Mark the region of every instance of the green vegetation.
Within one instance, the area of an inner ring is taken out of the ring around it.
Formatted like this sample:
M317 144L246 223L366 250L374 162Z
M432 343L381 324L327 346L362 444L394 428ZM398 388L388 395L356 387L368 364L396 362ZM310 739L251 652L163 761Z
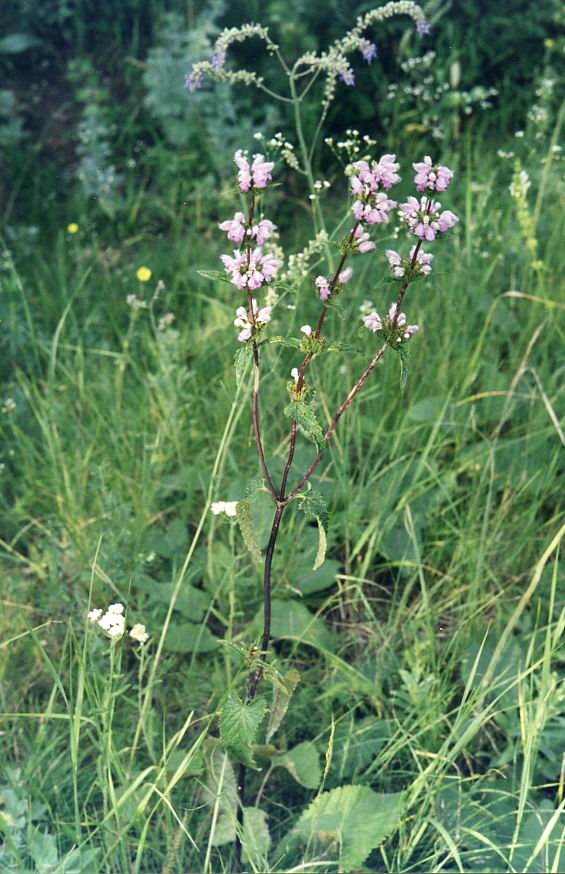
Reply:
M384 96L396 77L399 83L379 120L363 103L372 81L341 94L328 126L337 141L351 123L378 140L376 153L395 147L408 183L411 161L439 151L456 173L448 198L461 223L437 250L432 281L414 285L409 305L422 327L410 350L406 388L401 392L398 360L385 359L341 422L313 479L329 510L326 560L317 570L319 507L288 509L274 562L273 658L258 697L247 709L241 704L262 623L261 571L243 541L238 520L211 514L211 501L241 501L260 472L251 431L249 370L235 381L234 288L197 272L217 269L225 241L215 225L239 206L230 164L235 147L254 147L253 131L292 133L289 119L227 85L189 97L178 84L190 62L204 57L210 33L253 17L281 30L284 40L315 44L331 3L283 21L289 6L270 0L266 13L214 3L163 20L159 2L112 4L96 30L87 28L88 10L67 18L64 3L45 4L52 18L32 22L26 4L10 1L12 44L0 41L0 62L16 84L27 53L51 53L75 133L70 145L31 137L38 119L0 91L0 142L5 143L0 274L0 872L227 872L235 870L237 760L248 764L243 847L244 871L534 872L563 871L563 739L565 730L563 577L559 567L563 465L563 186L554 40L550 16L533 11L516 29L535 42L537 69L514 68L525 84L513 106L493 47L485 73L486 42L466 47L458 17L437 12L437 57L449 42L476 59L444 55L434 75L445 82L459 60L464 90L498 88L494 108L466 116L457 101L441 107L444 140L434 142L430 125L419 126L399 64L426 51L396 30L383 60ZM384 252L394 238L393 221L376 235L377 255L364 259L328 322L328 338L362 350L323 355L310 368L319 421L325 424L373 352L367 335L356 336L362 302L389 303ZM265 345L261 416L269 465L279 479L287 452L286 384L297 350ZM287 253L301 251L310 232L308 192L287 167L268 203ZM270 334L294 333L317 313L312 270L273 312ZM127 637L115 644L85 618L90 607L125 603L130 624L142 622L151 639L141 646ZM332 230L345 213L342 169L324 146L315 169L333 182L323 202ZM273 511L260 494L247 504L249 537L264 551ZM304 471L316 450L310 439L299 439L294 471ZM348 27L358 6L323 28L323 44ZM124 82L132 87L122 106L117 95ZM92 53L109 45L100 69ZM122 85L113 80L121 51Z

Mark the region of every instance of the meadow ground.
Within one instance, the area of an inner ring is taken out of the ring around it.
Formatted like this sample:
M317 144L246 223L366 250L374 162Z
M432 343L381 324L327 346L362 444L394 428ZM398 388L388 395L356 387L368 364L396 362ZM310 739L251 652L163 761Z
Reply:
M361 824L344 818L341 842L320 834L307 851L284 843L301 810L320 793L351 783L402 795L399 825L356 871L562 871L564 705L562 632L565 619L558 567L564 436L560 420L564 380L562 271L564 222L551 141L527 198L530 222L521 222L509 187L514 167L486 142L468 141L461 148L449 205L462 219L452 238L437 248L433 286L421 282L409 293L422 330L412 346L406 390L400 391L398 361L385 360L343 419L314 479L331 512L327 563L312 572L318 533L306 517L289 511L275 559L274 649L278 670L298 669L301 678L280 729L247 781L259 811L243 834L247 871L334 871L347 866L347 840L362 841ZM214 224L172 220L158 233L144 219L144 202L135 192L112 236L97 233L77 204L76 234L48 223L36 244L5 240L2 259L3 357L0 638L0 871L83 872L233 871L234 771L218 745L217 713L227 689L242 689L247 648L257 637L262 585L234 521L210 514L211 500L238 500L258 472L249 417L249 377L237 389L234 375L233 288L198 275L197 269L216 268L222 242ZM269 346L262 390L262 418L269 463L278 471L284 462L288 424L280 410L295 352ZM326 355L311 368L322 421L328 419L370 353L371 338L355 329L366 354ZM329 336L350 342L363 300L387 301L381 257L364 260L348 292L344 319L332 315ZM151 639L141 648L126 638L116 647L86 621L87 609L124 602L130 621L145 623ZM303 295L296 310L278 306L271 331L314 319L315 299ZM255 509L258 538L264 546L270 511L259 502ZM303 470L312 456L311 444L301 441L294 470ZM301 228L288 227L284 239L290 251L301 248ZM148 283L135 278L141 264L153 271ZM128 306L128 293L149 303L147 307ZM234 196L225 194L218 210L228 213ZM390 240L384 232L377 243L381 256Z

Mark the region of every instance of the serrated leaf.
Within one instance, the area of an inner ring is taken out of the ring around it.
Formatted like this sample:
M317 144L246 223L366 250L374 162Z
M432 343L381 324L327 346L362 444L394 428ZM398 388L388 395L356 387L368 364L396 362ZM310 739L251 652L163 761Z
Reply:
M271 336L262 340L260 346L262 343L277 344L282 345L286 347L297 348L301 348L301 340L293 337L286 337L278 335L274 335L276 336Z
M329 345L325 347L325 351L332 352L343 352L353 354L365 354L363 350L351 344L336 342Z
M311 491L306 494L301 502L301 508L306 514L314 516L317 521L319 538L317 551L313 567L314 571L321 567L324 562L327 548L327 530L329 515L327 505L321 494L315 491Z
M308 846L311 852L321 851L335 853L339 858L339 870L349 873L360 868L372 850L378 847L400 824L401 794L378 794L369 787L348 785L321 794L312 802L280 845L279 850L283 852L296 846Z
M257 807L246 807L244 810L242 847L243 851L243 860L252 864L255 870L261 871L266 870L265 863L271 844L271 839L267 823L267 816L266 812Z
M298 783L306 788L313 789L317 789L321 781L322 774L319 755L318 751L311 741L304 741L286 752L278 756L274 759L274 763L279 766L285 768Z
M236 514L236 518L240 528L244 542L255 563L260 563L262 560L262 555L254 535L251 512L251 505L250 500L245 500L237 502Z
M197 270L197 273L205 279L209 279L215 281L221 281L231 285L231 281L227 275L223 272L218 270Z
M273 736L279 728L287 710L290 700L300 680L299 671L292 669L283 677L281 682L274 685L273 699L266 734L266 743L268 744Z
M237 351L234 358L234 366L237 386L239 387L243 379L246 369L251 358L251 347L247 344L243 344Z
M237 695L230 692L222 708L220 716L220 740L227 753L233 758L252 768L257 768L253 756L253 745L256 739L257 732L267 709L265 699L261 697L247 704L241 701Z
M316 417L311 404L303 401L291 401L284 409L284 414L290 418L295 420L303 434L313 441L320 451L324 445L324 433L322 428Z

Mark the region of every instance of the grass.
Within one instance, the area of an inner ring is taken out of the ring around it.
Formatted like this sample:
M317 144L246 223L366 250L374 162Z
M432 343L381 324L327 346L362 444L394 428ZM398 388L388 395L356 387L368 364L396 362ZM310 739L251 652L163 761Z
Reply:
M563 524L559 501L564 437L559 418L564 370L557 351L564 337L558 284L564 216L554 192L558 171L549 168L536 231L543 270L532 271L508 187L512 168L475 143L459 169L452 207L463 217L457 234L436 250L433 287L417 284L408 305L423 327L412 347L406 393L400 394L397 361L386 360L342 422L315 480L331 509L328 561L315 575L316 530L307 519L289 512L275 559L275 653L278 670L298 669L301 679L271 749L258 750L262 770L247 777L271 832L268 855L258 822L244 834L248 871L338 871L339 843L323 841L284 857L285 836L317 793L352 783L403 796L400 825L365 864L371 871L562 871L563 605L558 563ZM3 262L4 391L17 405L2 415L0 686L0 870L150 872L233 871L235 771L218 744L217 714L228 690L243 690L246 651L258 632L262 587L235 525L208 512L212 500L238 500L257 471L248 411L248 380L235 389L232 291L197 275L195 267L213 267L222 242L214 231L175 224L157 240L143 227L143 205L129 228L109 242L87 213L75 215L81 231L72 237L48 224L33 251L15 242ZM279 414L293 350L267 350L261 410L270 465L278 471L284 460L288 422ZM118 600L149 629L150 644L112 647L85 619L87 608ZM313 369L321 419L327 420L362 366L363 356L326 355ZM380 281L381 258L361 258L344 319L332 319L331 336L346 340L364 298L384 304L391 293ZM280 308L274 334L314 318L315 302L303 293L297 311ZM150 299L159 278L166 284L152 310L127 307L128 292ZM282 764L280 757L308 741L305 771ZM268 533L269 508L258 503L254 524L262 546ZM296 453L295 476L308 464L314 450L303 440ZM142 287L134 275L141 263L152 267L153 281ZM159 331L156 321L168 310L175 314L174 326ZM300 248L301 228L287 233L289 249Z

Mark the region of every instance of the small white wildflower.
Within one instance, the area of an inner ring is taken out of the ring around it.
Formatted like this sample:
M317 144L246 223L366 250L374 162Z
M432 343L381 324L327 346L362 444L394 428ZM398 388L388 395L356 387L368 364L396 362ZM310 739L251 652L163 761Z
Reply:
M87 619L91 622L97 622L101 617L103 613L103 610L99 608L94 608L87 613Z
M235 517L237 512L237 506L238 502L236 501L227 502L223 501L213 502L211 506L211 510L214 515L219 515L223 513L229 517Z
M149 636L144 625L140 623L136 623L131 629L129 633L130 638L142 644L148 640Z
M163 331L167 328L174 322L175 316L173 313L169 312L164 315L159 319L158 326L158 331Z
M6 398L4 402L3 411L8 414L13 412L16 407L15 401L11 398Z
M298 381L299 376L299 372L298 368L294 367L291 371L291 376L293 379L296 384Z
M312 333L312 329L310 325L306 324L302 326L301 325L300 331L306 335L306 336L310 336Z
M123 614L124 612L124 608L123 604L119 603L114 603L116 604L111 604L108 608L107 612L113 614Z

